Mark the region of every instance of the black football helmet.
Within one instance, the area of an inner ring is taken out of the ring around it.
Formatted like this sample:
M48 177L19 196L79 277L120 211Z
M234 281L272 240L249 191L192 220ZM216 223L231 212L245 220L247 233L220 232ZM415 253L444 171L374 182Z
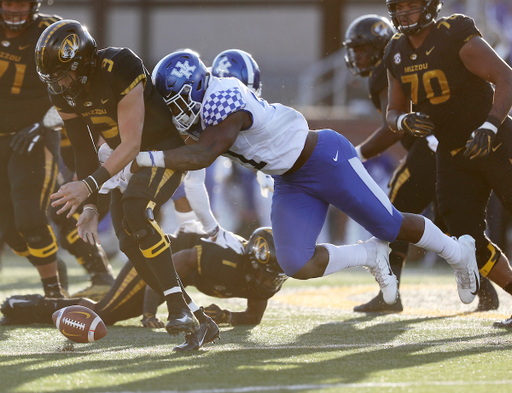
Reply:
M417 33L422 29L435 21L440 10L443 4L441 0L421 0L423 4L419 21L414 24L406 26L402 26L398 17L406 16L417 11L408 11L404 13L400 13L396 12L396 4L402 2L409 0L386 0L389 15L393 24L397 30L406 35L413 35Z
M353 75L368 76L378 61L382 59L385 47L395 32L389 20L374 14L364 15L354 20L350 25L347 30L343 44L346 49L345 61L349 70Z
M246 279L256 285L260 293L268 298L280 290L282 285L287 278L277 261L272 229L268 227L262 227L255 230L251 236L245 248L245 252L249 257L252 268L250 268Z
M11 2L18 3L30 3L30 8L28 18L25 18L25 12L20 12L3 9L1 0L0 3L0 25L3 27L12 31L20 31L24 29L34 22L38 15L39 9L43 0L30 1L24 0L10 0Z
M54 23L45 29L38 40L35 50L36 66L40 79L48 84L50 94L62 94L71 104L78 97L94 72L97 50L97 44L85 27L75 20L63 20Z

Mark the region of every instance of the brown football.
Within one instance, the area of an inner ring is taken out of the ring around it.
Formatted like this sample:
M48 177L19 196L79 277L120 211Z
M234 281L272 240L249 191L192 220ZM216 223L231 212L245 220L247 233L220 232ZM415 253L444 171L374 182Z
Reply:
M102 319L93 311L86 307L78 305L73 305L58 310L53 313L52 318L56 326L62 334L70 340L79 343L89 343L99 340L107 335L107 329Z

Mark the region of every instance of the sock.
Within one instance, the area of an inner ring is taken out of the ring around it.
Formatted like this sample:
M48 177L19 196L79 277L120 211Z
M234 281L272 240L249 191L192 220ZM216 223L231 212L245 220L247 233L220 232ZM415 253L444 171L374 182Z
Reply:
M439 228L434 225L430 219L423 217L425 221L425 227L424 232L419 242L414 245L424 249L435 252L455 268L458 268L457 264L461 262L461 248L459 244L455 239L448 236L442 232Z
M322 244L327 250L329 254L329 261L324 273L323 276L331 274L341 270L359 266L365 266L368 256L365 247L361 244L338 246L326 243Z
M391 269L396 276L400 283L400 280L401 274L403 267L403 266L405 259L402 255L397 253L391 252L389 257Z
M47 297L63 297L63 296L59 280L58 275L55 276L41 279L46 298Z
M190 309L192 313L193 313L200 323L202 323L206 321L205 315L202 309L203 308L198 307L188 294L185 289L178 275L176 275L176 277L182 291L184 300Z

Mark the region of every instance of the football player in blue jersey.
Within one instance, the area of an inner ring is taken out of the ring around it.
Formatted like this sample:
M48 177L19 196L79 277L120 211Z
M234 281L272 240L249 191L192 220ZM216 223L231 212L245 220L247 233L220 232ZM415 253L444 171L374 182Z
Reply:
M459 236L468 232L476 241L477 264L481 273L512 295L512 270L506 256L485 234L486 223L485 216L488 199L492 189L507 211L512 213L512 120L508 115L512 107L512 70L496 53L481 36L473 19L462 14L436 19L442 4L439 0L386 0L390 18L399 32L390 41L384 55L384 62L388 70L389 94L387 121L391 129L422 137L433 133L439 142L436 152L437 177L436 188L439 209L451 235ZM495 324L495 326L512 327L512 318ZM415 109L411 112L411 103Z
M389 304L396 302L398 295L397 280L389 265L389 242L399 239L408 241L438 253L454 267L457 278L459 296L464 303L472 302L478 290L479 280L475 257L474 241L469 235L454 239L444 234L429 220L421 216L397 211L387 197L366 172L352 144L340 134L332 130L310 131L305 118L299 112L278 103L270 104L256 95L235 78L218 78L211 76L198 56L189 52L178 52L166 55L153 70L152 79L173 114L173 122L179 130L188 132L197 143L165 151L142 152L132 165L135 171L140 167L164 167L176 170L199 169L208 166L221 154L247 167L258 169L274 177L275 183L271 218L278 263L286 275L299 279L307 279L324 276L350 267L365 266L372 272L381 287L384 301ZM315 244L331 204L345 212L375 236L362 244L339 247L331 244Z
M374 14L360 16L350 24L345 35L344 46L346 50L345 62L352 74L368 78L370 97L376 109L382 116L382 123L378 129L356 148L361 160L364 161L381 153L398 141L408 152L390 179L388 196L395 207L400 211L421 214L432 202L434 205L434 223L446 233L447 229L438 212L435 194L435 181L436 177L435 156L437 141L434 135L430 135L425 138L419 138L406 133L396 133L389 128L385 118L388 99L387 71L382 60L385 48L395 31L389 20L380 16ZM381 292L367 303L354 307L355 312L399 312L403 310L401 298L393 305L386 304L383 300ZM485 277L481 282L477 311L497 309L499 305L497 294L491 283ZM390 265L399 281L408 251L409 243L402 241L391 242Z

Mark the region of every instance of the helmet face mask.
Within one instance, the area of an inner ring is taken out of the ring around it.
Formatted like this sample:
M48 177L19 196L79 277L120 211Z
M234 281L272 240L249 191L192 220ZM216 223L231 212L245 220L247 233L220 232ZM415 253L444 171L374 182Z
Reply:
M259 66L249 53L238 49L231 49L222 52L216 56L212 64L212 75L216 77L234 77L238 79L259 97L261 94L262 84L260 78L260 73Z
M95 66L97 46L95 41L89 33L79 22L71 20L63 20L50 25L41 35L36 45L36 68L41 80L47 84L50 93L64 96L72 106L81 93L93 74Z
M251 262L252 268L248 274L248 280L253 282L261 293L271 296L280 290L282 285L288 277L283 272L277 261L275 247L271 228L263 227L255 230L251 236L246 247L246 253L249 257Z
M199 117L202 106L202 101L208 85L210 76L204 64L200 59L197 53L189 50L181 50L183 51L174 52L161 59L155 67L152 73L152 80L158 91L163 97L165 102L173 114L173 121L179 132L184 133L199 121Z
M415 0L419 3L419 7L412 8L402 11L397 6L399 3L406 2L410 3L410 0L386 0L389 15L396 29L406 35L414 35L421 31L421 30L434 22L443 4L440 0ZM415 14L419 14L417 20L413 22L411 17ZM408 23L406 24L402 24L401 18L406 18Z
M385 47L395 32L391 24L387 19L374 14L362 16L353 21L347 30L343 45L346 49L345 61L348 68L353 75L368 76L378 62L382 59Z
M5 28L12 31L21 31L34 22L37 17L42 0L31 1L23 0L10 0L10 3L16 3L16 7L12 8L4 9L1 0L0 3L0 25ZM27 4L29 7L21 7L21 4Z

